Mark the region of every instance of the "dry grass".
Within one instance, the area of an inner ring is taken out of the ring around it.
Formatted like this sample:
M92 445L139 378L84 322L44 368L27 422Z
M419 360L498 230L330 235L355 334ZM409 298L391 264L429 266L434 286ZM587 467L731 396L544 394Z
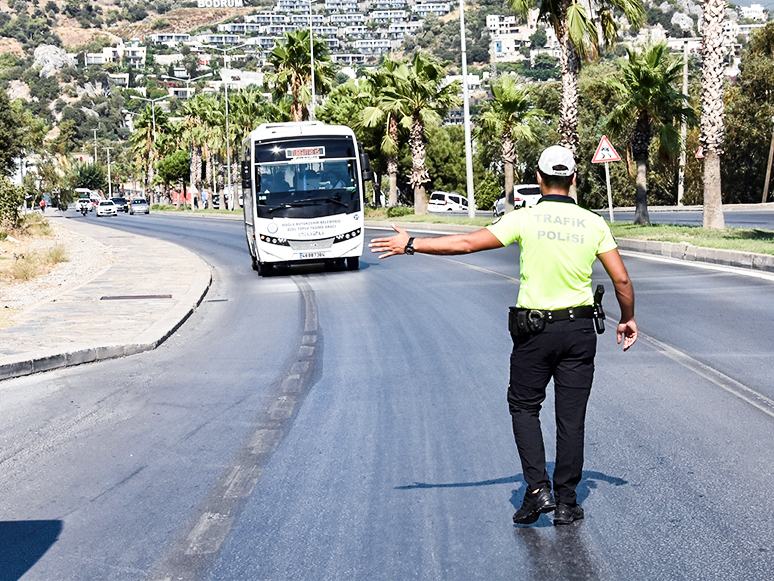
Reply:
M50 239L52 233L50 224L36 214L28 216L21 228L6 232L7 236L0 240L0 282L27 281L50 271L55 265L68 261L68 254L65 246Z

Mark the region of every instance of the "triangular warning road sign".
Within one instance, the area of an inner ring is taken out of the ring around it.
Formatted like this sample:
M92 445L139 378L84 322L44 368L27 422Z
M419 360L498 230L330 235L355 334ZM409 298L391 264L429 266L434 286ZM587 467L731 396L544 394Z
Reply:
M612 145L606 136L603 136L599 144L595 154L592 160L592 163L596 163L620 161L621 159Z
M703 151L703 146L700 146L700 147L695 156L697 160L698 159L701 159L705 157Z

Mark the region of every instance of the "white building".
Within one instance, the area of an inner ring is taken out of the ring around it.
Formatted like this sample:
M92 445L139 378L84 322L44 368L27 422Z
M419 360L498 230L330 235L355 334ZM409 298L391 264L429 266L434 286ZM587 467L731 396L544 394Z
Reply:
M420 3L415 5L412 9L418 16L425 18L431 14L435 14L437 16L442 16L448 14L450 11L450 5L447 3Z
M748 7L742 6L739 7L743 18L765 22L767 20L767 16L766 11L762 5L758 4L752 4Z
M407 20L408 14L405 10L378 10L371 12L370 19L380 24L395 22L403 22Z
M359 51L368 54L382 54L390 51L391 47L391 41L388 39L380 39L367 39L357 40L355 43L355 48Z
M87 66L92 65L103 65L110 62L115 63L127 62L133 69L142 69L145 67L146 53L146 48L139 46L139 41L130 41L128 45L121 42L115 47L104 47L100 53L85 53L85 63Z
M530 37L537 31L540 26L544 26L547 40L545 45L536 49L535 53L546 53L554 55L559 48L557 39L553 28L538 23L539 10L530 10L526 23L513 15L488 15L486 19L487 28L490 34L490 59L494 62L511 62L531 58L521 52L522 47L527 47L531 45Z
M398 22L390 24L388 31L388 35L393 39L401 39L408 35L413 35L423 25L422 21L410 21L408 22Z
M340 26L364 24L366 21L366 16L362 13L333 13L329 15L329 20L332 25Z
M331 12L356 13L360 12L357 0L325 0L325 9Z
M173 47L181 43L190 42L190 35L186 33L153 33L146 36L149 41L155 44L162 44Z

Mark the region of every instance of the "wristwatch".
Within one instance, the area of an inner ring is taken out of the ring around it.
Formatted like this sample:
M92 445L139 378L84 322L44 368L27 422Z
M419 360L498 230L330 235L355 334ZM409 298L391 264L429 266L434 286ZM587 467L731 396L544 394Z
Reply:
M414 237L410 237L404 249L404 253L407 255L413 255L415 254L415 250L413 246Z

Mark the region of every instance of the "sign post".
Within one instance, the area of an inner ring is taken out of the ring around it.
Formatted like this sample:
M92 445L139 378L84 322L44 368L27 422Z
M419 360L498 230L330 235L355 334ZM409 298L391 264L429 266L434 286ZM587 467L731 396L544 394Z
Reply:
M613 207L611 188L609 169L609 162L621 161L620 157L606 136L603 136L600 141L591 163L605 163L605 169L607 190L609 213L609 219L612 224L614 222Z

